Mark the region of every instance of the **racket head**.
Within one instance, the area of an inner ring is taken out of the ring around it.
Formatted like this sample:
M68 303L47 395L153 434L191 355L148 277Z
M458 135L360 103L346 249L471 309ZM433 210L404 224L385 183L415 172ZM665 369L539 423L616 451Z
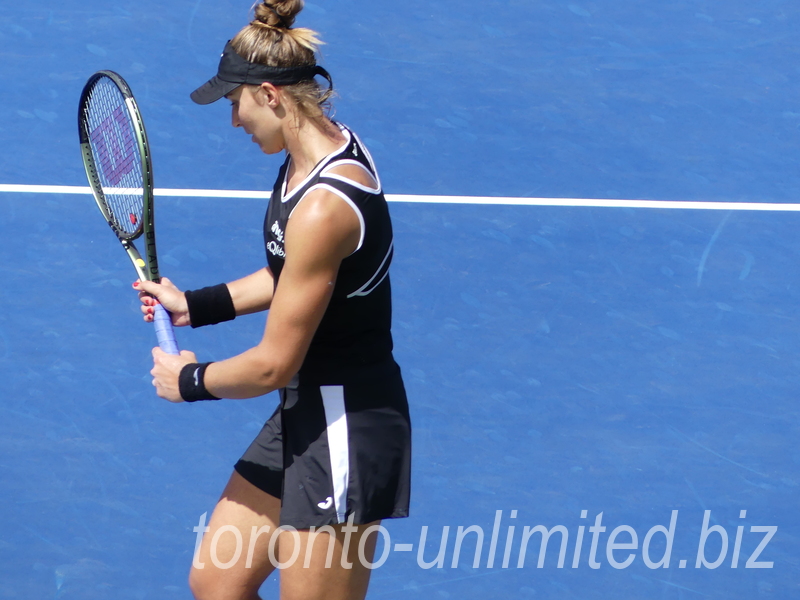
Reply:
M152 171L150 151L143 120L130 87L120 75L112 71L102 70L92 75L84 86L79 103L78 118L79 137L84 166L94 198L102 214L125 248L141 279L159 281L159 275L155 249L155 239L153 215ZM144 235L147 248L144 257L140 256L132 241Z

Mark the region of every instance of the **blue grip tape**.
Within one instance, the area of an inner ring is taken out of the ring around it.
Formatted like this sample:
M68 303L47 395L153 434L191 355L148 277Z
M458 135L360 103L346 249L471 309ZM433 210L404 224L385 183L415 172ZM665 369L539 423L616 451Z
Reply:
M160 304L155 304L154 324L158 341L160 347L165 353L177 355L179 351L170 316L166 309Z

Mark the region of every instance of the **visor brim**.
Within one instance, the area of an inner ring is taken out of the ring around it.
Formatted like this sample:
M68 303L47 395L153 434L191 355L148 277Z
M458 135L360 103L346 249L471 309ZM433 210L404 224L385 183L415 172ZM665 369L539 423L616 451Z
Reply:
M202 105L210 104L219 100L243 84L225 81L216 76L190 94L191 99L196 103Z

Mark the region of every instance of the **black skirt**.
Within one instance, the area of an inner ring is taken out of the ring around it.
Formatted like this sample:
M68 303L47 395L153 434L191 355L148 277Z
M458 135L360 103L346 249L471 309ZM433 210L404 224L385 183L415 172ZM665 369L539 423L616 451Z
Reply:
M249 482L282 502L280 525L303 529L347 522L352 515L354 524L364 524L384 519L408 516L410 489L411 429L407 399L399 366L390 358L377 364L354 366L305 365L287 387L281 390L281 404L236 465L235 470Z

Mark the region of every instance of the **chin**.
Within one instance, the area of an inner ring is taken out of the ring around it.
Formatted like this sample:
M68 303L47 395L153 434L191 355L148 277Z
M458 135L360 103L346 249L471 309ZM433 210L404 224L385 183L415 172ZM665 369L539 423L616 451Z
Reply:
M267 145L259 143L259 147L262 152L268 155L278 154L283 151L283 147L276 145Z

